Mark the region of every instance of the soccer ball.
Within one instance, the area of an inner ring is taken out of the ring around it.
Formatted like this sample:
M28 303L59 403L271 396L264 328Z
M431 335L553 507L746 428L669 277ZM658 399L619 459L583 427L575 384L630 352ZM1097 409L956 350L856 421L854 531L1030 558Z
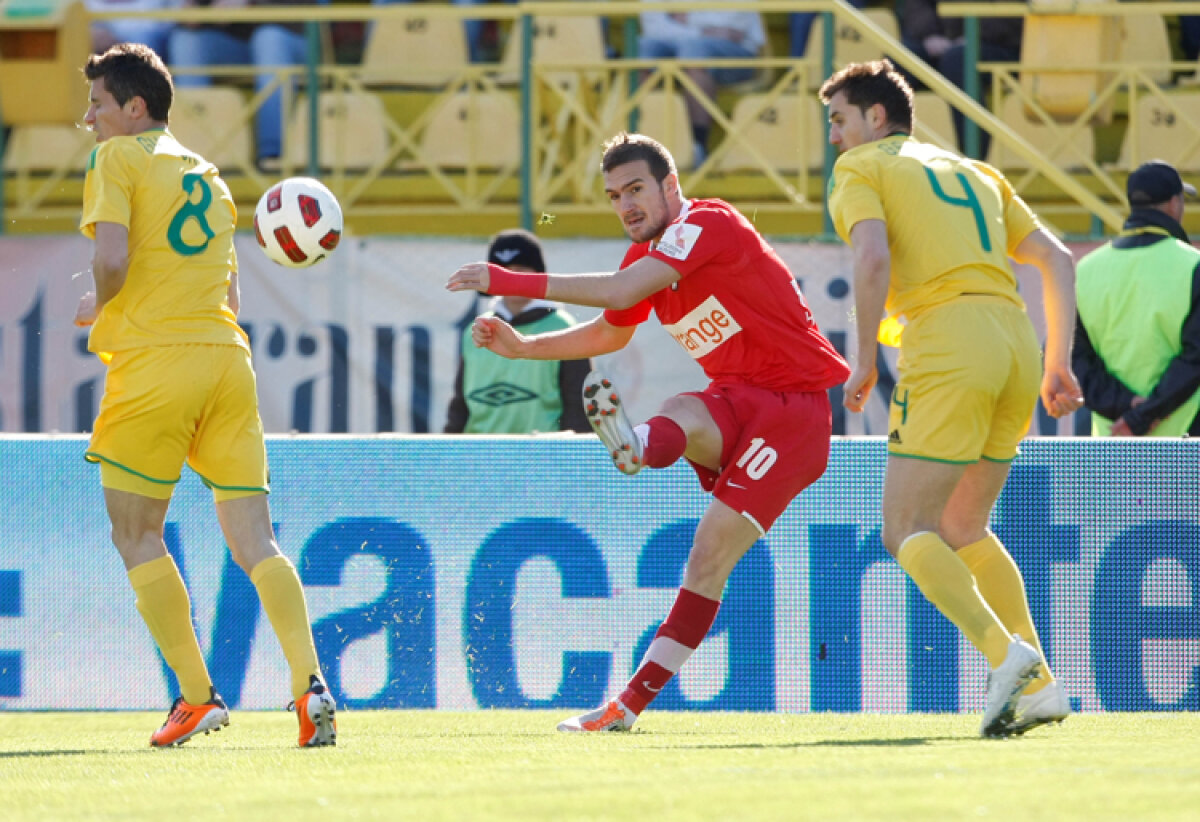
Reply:
M292 177L277 183L262 195L255 209L254 226L257 242L269 258L281 265L294 268L310 266L328 256L338 245L343 227L343 215L339 204L332 192L316 179L305 177Z

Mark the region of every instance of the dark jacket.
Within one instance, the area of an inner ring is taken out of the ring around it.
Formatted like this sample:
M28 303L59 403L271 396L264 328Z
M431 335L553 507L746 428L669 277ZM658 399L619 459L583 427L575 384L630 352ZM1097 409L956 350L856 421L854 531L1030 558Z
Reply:
M1200 263L1193 273L1190 308L1182 328L1182 351L1168 366L1146 402L1134 408L1131 403L1137 395L1109 371L1095 349L1084 325L1077 315L1072 365L1083 389L1086 405L1091 410L1113 421L1124 418L1133 434L1147 434L1152 423L1169 415L1200 388ZM1123 233L1112 241L1114 248L1136 248L1148 246L1172 237L1188 243L1189 238L1179 223L1158 209L1134 209L1125 223ZM1200 435L1200 415L1189 426L1189 435Z

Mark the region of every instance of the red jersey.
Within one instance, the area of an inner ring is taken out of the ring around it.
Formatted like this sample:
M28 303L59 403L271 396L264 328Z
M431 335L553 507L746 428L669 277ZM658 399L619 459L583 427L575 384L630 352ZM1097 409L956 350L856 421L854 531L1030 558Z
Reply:
M776 391L820 391L843 383L851 373L845 361L819 330L792 274L768 243L739 211L720 199L695 199L685 202L683 210L657 243L637 243L628 250L622 268L648 255L673 267L682 278L670 287L654 293L635 306L621 311L607 310L604 317L614 325L628 326L646 321L652 308L662 324L699 364L712 382L745 384Z

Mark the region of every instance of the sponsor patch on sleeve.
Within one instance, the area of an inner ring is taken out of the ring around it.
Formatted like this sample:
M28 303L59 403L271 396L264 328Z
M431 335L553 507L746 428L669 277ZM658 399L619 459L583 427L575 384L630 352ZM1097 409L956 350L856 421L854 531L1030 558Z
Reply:
M685 261L695 246L702 232L702 227L683 222L668 227L666 231L655 247L658 252L667 257Z

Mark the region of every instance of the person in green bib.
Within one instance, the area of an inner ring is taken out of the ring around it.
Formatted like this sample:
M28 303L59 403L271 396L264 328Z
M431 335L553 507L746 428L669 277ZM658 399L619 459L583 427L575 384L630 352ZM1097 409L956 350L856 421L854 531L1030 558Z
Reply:
M1185 208L1185 197L1196 197L1197 189L1183 181L1175 167L1159 159L1140 165L1127 179L1127 193L1131 211L1119 236L1085 256L1077 266L1077 317L1073 364L1083 389L1086 405L1091 411L1093 436L1200 436L1200 251L1192 246L1181 224Z
M460 360L455 382L455 391L449 405L444 433L489 434L521 434L566 431L592 433L581 400L583 383L591 368L590 360L511 360L474 345L469 324L462 335ZM484 314L501 317L522 334L530 335L560 330L577 324L575 318L555 302L517 297L494 297ZM490 240L487 261L518 271L544 273L546 269L541 244L535 235L519 228L498 232Z

